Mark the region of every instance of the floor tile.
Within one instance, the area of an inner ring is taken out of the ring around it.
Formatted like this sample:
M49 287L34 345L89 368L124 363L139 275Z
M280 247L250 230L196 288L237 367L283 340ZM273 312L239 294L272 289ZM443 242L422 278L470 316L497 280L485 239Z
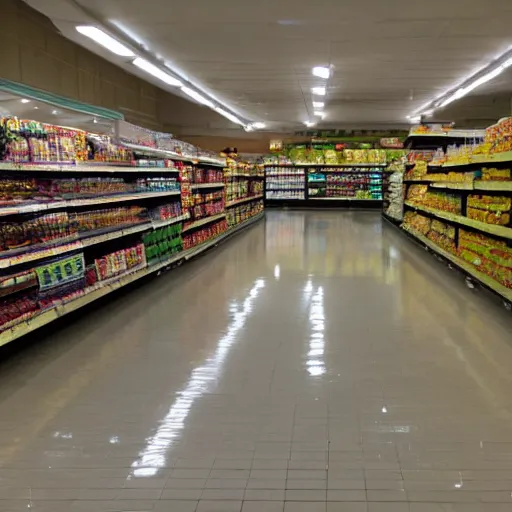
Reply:
M242 507L242 501L224 501L200 500L197 506L196 512L240 512Z
M285 497L286 501L321 501L326 499L326 490L286 490Z
M244 501L242 508L242 512L283 512L284 508L284 502L274 501L257 501L259 502L251 501Z
M158 277L35 337L33 343L19 343L13 351L0 351L0 412L0 455L0 510L25 509L30 495L34 512L205 511L211 510L310 512L510 512L512 505L512 442L510 436L512 362L510 313L479 291L468 289L461 277L411 242L398 229L381 220L380 212L268 210L264 221L196 260Z
M326 502L302 502L286 501L285 504L284 512L326 512Z
M155 512L196 512L198 501L161 500L154 504L154 508L152 510Z
M245 492L244 499L247 501L284 501L285 497L285 489L246 489Z

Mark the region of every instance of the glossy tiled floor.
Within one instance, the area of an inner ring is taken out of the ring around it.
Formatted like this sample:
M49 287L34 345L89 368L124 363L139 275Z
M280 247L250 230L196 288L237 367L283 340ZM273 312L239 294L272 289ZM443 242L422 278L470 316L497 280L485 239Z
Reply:
M165 512L511 512L512 506L512 320L503 308L466 287L462 281L373 213L295 212L269 212L266 220L205 256L124 296L10 356L0 364L0 511L64 512L148 511Z

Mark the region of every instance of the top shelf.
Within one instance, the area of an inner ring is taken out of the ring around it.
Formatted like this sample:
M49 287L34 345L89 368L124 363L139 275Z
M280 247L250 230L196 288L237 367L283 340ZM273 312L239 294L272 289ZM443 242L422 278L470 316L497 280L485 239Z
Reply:
M318 164L306 163L304 164L265 164L265 167L290 167L294 168L309 167L318 167L325 168L323 167L342 168L352 168L356 167L367 168L378 168L387 167L387 164L358 163L346 164Z
M429 163L429 167L440 168L450 168L465 167L477 165L491 165L497 163L510 163L512 166L512 151L508 151L506 152L496 153L489 155L482 155L473 159L473 161L464 163L447 163L441 164Z
M81 164L65 164L51 163L45 164L23 163L0 162L0 171L16 172L23 173L41 172L54 173L65 173L74 172L83 174L92 173L112 174L117 173L150 174L175 173L179 172L179 169L172 167L137 167L129 165L103 165L87 163Z
M222 160L205 157L196 157L181 155L172 151L157 148L153 148L126 142L121 142L121 145L135 152L151 156L155 156L168 159L192 163L197 163L220 167L226 167L226 162Z

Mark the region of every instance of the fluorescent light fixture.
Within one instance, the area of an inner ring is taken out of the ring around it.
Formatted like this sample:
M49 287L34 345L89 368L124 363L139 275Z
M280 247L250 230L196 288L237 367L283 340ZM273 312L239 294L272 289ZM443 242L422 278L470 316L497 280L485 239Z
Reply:
M247 132L252 132L254 129L252 125L250 124L246 126L245 125L244 130Z
M429 101L417 109L412 112L415 114L421 112L431 106L432 102L433 101ZM407 116L408 118L411 116Z
M215 105L211 101L204 97L194 90L188 87L182 87L181 90L186 94L198 102L213 109Z
M501 65L493 70L483 75L468 85L462 88L457 91L460 97L464 96L476 88L493 79L500 74L506 69L504 65Z
M183 83L163 71L148 61L139 57L137 57L133 62L134 65L158 79L171 86L175 86L182 87Z
M325 103L323 102L314 101L312 102L313 108L318 109L324 108Z
M421 116L409 116L408 118L410 123L413 124L419 123L421 120Z
M76 30L83 35L89 38L118 56L127 57L135 57L135 54L128 48L101 30L93 26L76 26Z
M325 114L323 111L314 111L314 116L320 117L323 118Z
M234 115L221 108L218 107L213 109L221 115L225 117L231 121L236 124L243 125L244 125L244 122L242 121Z
M316 122L312 121L305 121L304 124L308 127L312 127L316 125Z
M31 102L29 101L31 100L27 99L23 98L25 99L21 99L21 103L25 104Z
M430 116L434 113L434 109L428 109L430 110L426 110L421 113L420 116Z
M251 124L254 129L264 129L266 126L266 124L262 122L255 122Z
M313 75L324 79L329 79L330 75L330 71L329 67L319 66L315 66L317 67L313 67L312 72Z
M313 95L325 96L326 94L326 88L324 87L313 87L311 90Z

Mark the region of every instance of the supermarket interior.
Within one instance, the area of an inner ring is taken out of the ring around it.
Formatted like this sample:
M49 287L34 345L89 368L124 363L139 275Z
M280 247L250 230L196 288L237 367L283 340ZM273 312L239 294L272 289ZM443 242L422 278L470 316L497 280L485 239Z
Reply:
M361 0L340 6L336 0L210 1L118 0L0 0L0 26L5 37L0 59L0 512L407 512L508 512L512 510L512 107L512 7L505 2Z

